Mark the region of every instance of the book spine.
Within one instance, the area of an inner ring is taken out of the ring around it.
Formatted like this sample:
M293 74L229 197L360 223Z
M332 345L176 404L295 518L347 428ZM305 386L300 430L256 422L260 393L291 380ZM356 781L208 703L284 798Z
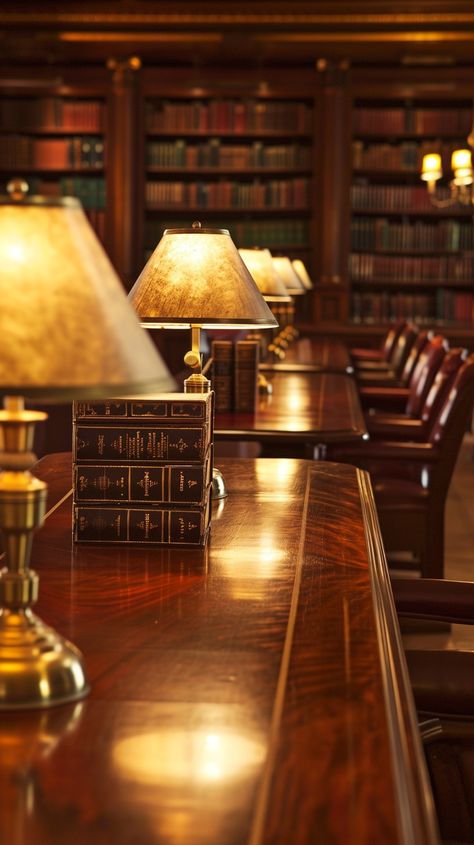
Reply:
M75 542L152 544L157 545L182 545L203 546L207 539L210 522L210 497L205 506L199 508L177 509L98 507L90 507L79 505L74 506L74 538Z
M216 404L216 411L225 412L233 410L233 382L234 360L234 345L232 341L222 341L214 340L211 345L212 367L213 374L212 379L213 388L215 392Z
M158 420L164 423L168 420L173 423L180 419L205 420L209 419L212 411L212 398L209 393L201 397L194 397L189 401L184 399L171 401L163 399L157 400L150 399L146 400L128 400L75 402L73 408L74 420L94 420L137 419L144 418Z
M209 484L211 480L211 453L209 449L208 457L202 465L171 465L157 466L150 464L139 466L108 464L77 464L74 468L74 493L76 502L145 502L196 505L203 505L207 500Z
M254 412L257 406L258 394L258 380L259 346L257 341L251 340L242 340L236 342L235 357L234 402L234 410L242 412Z
M129 427L74 425L73 448L74 446L74 461L100 461L121 460L139 462L146 460L192 463L204 460L209 444L211 427L208 423L189 427L157 426L143 428Z

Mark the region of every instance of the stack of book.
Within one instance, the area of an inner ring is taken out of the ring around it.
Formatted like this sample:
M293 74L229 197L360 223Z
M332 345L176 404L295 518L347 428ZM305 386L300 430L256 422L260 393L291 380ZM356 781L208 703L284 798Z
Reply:
M209 535L213 450L214 393L204 395L168 394L146 398L130 398L74 403L73 415L74 482L73 486L74 540L80 542L157 544L204 546Z
M216 395L216 411L221 412L233 411L253 413L257 408L258 392L259 342L255 340L240 340L235 342L228 340L214 340L211 347L212 363L212 382Z

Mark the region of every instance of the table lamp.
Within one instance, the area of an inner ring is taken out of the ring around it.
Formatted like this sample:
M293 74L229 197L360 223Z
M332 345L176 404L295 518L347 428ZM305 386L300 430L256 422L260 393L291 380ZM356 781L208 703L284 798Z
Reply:
M184 357L185 364L197 371L184 381L185 392L207 393L211 388L211 383L203 373L200 349L200 329L261 329L277 327L277 322L259 291L226 229L203 228L197 221L189 228L165 230L161 239L129 294L129 298L144 328L191 328L191 349ZM221 472L214 467L213 486L213 498L222 498L227 494Z
M184 357L185 364L198 371L184 381L185 392L209 392L211 383L202 373L200 346L200 329L255 329L276 327L277 322L264 300L238 252L227 229L202 228L200 223L194 223L192 228L167 229L129 294L129 298L144 328L192 328L192 348Z
M33 532L43 523L47 485L27 471L36 459L32 452L35 423L47 418L47 414L25 410L23 397L62 401L174 389L174 382L129 305L124 290L77 200L27 197L27 184L18 179L9 185L9 196L0 198L0 334L3 349L0 358L0 392L4 397L0 420L0 527L6 564L0 572L0 709L42 707L78 699L87 693L88 687L80 652L32 613L30 607L38 597L38 575L28 568Z
M312 290L314 286L312 281L307 271L306 267L304 263L301 259L293 259L291 263L294 269L301 280L306 290Z
M281 335L281 331L285 329L288 324L289 314L288 307L292 301L290 296L281 277L274 266L271 253L268 249L252 248L240 248L239 252L265 300L268 304L279 324L280 328L280 333L272 338L272 342L264 346L264 354L269 351L280 358L284 358L284 350L288 345ZM262 374L260 376L259 390L269 390L270 386Z
M273 256L273 262L276 270L283 280L288 294L292 296L297 296L302 295L307 291L301 279L295 270L290 259L286 256Z
M306 289L301 279L295 270L290 259L286 256L273 257L274 264L277 271L283 279L287 292L291 295L293 304L290 325L288 328L288 337L292 340L296 339L299 333L294 325L295 307L293 298L306 294Z

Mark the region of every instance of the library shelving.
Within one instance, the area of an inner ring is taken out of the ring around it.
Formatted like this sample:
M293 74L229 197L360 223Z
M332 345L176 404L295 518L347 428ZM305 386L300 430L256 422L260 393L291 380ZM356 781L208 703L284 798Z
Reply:
M452 150L464 145L471 128L474 73L470 68L351 67L347 61L320 61L310 66L239 67L164 65L149 60L143 67L137 58L46 67L10 64L0 67L0 178L4 187L12 176L25 176L33 191L49 194L71 193L80 197L126 287L132 285L166 228L188 227L198 219L202 225L229 229L237 247L268 247L273 253L303 259L315 284L303 318L310 326L376 342L387 322L401 314L442 330L452 339L474 339L474 246L473 207L458 205L441 209L433 207L419 175L422 154L439 150L448 175Z
M466 138L472 126L472 105L469 99L455 99L451 96L426 99L426 94L408 98L355 98L352 113L352 183L350 191L350 247L348 267L352 321L361 324L378 324L405 317L426 325L469 330L474 329L474 242L471 209L459 203L441 208L434 206L419 175L423 155L431 151L441 153L444 172L450 173L450 160L453 150L467 145ZM440 196L449 197L449 189L441 187Z
M272 252L305 258L312 271L314 265L315 187L314 171L315 153L315 73L311 73L312 82L297 96L289 78L282 82L284 75L264 86L255 74L239 73L239 84L233 86L225 82L228 75L216 72L190 84L165 85L144 69L143 123L144 127L143 160L143 259L147 258L166 228L189 226L196 219L209 226L229 229L237 247L268 247Z
M3 80L0 87L0 177L3 194L11 177L22 176L28 181L30 193L48 196L75 196L80 200L99 238L106 244L106 140L107 108L105 89L80 85L66 85L53 79L40 81L26 78L8 83Z

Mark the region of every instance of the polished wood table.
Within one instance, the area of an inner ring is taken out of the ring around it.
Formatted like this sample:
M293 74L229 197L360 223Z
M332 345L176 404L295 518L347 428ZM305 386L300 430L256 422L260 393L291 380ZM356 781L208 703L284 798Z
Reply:
M348 348L341 340L322 337L306 337L297 339L286 350L284 360L272 360L260 362L260 369L265 372L314 372L353 373L353 367Z
M255 414L231 413L220 413L215 416L215 440L250 440L271 444L299 444L311 446L358 440L368 436L355 381L348 375L325 373L297 372L268 372L266 376L274 392L260 399Z
M35 539L31 563L41 576L38 614L83 649L92 687L88 699L38 712L3 712L0 723L0 841L6 845L282 845L423 845L438 842L396 616L368 476L351 466L293 460L222 461L230 496L215 509L209 546L202 550L81 545L74 548L71 539L71 456L51 455L41 461L36 473L50 483L50 514Z

